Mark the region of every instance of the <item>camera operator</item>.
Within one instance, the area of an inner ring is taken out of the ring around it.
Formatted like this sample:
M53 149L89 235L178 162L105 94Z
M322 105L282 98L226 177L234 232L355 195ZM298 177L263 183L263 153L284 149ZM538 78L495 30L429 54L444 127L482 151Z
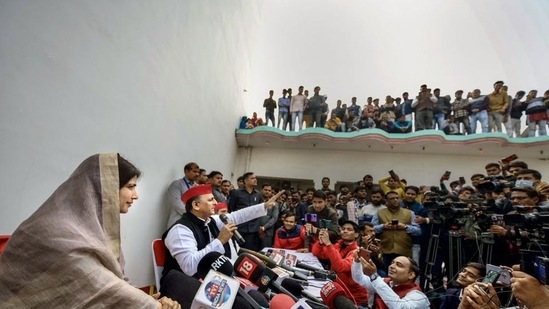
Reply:
M505 214L512 210L512 205L510 201L507 197L510 195L511 188L515 184L506 180L503 176L493 175L491 176L487 176L477 183L476 187L478 191L486 201L486 206L488 206L489 210L497 214Z
M478 185L484 180L484 175L482 174L475 174L471 176L470 181L471 179L471 184L476 191L475 194L476 195L482 198L483 198L482 194L479 193Z
M534 187L540 194L539 204L543 206L549 206L549 201L548 203L549 195L548 189L549 185L547 183L541 180L542 176L540 172L536 170L530 169L523 169L518 171L516 177L515 186L519 187L530 186Z
M502 164L503 175L507 177L511 177L511 176L515 179L517 178L518 172L524 169L528 169L528 164L522 161L514 161L507 164L503 161ZM507 174L509 173L510 175Z
M499 176L503 176L501 175L502 171L500 165L497 163L491 162L493 163L489 163L485 166L486 174L490 177Z
M474 257L476 249L476 240L482 232L477 222L477 217L478 211L472 211L471 215L465 218L460 232L462 237L464 241L463 246L466 249L462 251L464 261L470 261ZM458 194L459 201L467 204L466 208L470 209L474 209L477 205L472 203L478 197L474 195L475 193L475 189L469 186L466 186L461 188ZM484 200L478 200L482 202Z
M507 254L499 255L503 260L499 264L506 265L510 265L517 264L520 260L518 252L518 245L517 240L528 236L525 230L510 226L506 227L499 225L493 224L488 231L506 241L506 246L502 247L507 249ZM511 190L511 195L510 200L515 210L511 211L506 215L531 214L538 211L534 208L538 205L539 199L539 193L532 187L516 187ZM517 230L520 233L517 235Z
M450 178L450 172L446 171L441 177L439 182L441 191L445 194L452 194L457 196L461 188L465 183L464 179L462 178L461 177L459 181L454 181L450 182L450 190L452 191L448 191L448 190L444 182L444 181L448 181Z

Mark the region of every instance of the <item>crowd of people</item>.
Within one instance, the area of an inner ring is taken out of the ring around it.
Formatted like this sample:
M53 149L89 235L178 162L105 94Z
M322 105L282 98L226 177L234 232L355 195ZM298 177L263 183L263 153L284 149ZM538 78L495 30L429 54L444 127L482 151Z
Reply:
M512 97L508 92L508 88L503 81L496 81L493 86L493 91L488 94L482 94L479 88L466 93L462 90L455 91L453 100L450 95L443 95L438 87L433 90L422 84L417 96L410 96L408 92L404 92L401 97L387 95L383 103L377 98L368 97L364 106L358 105L356 97L351 98L350 104L343 103L341 99L337 100L335 108L330 111L326 95L321 95L319 86L315 86L313 95L309 97L309 91L300 86L297 94L292 94L292 88L283 89L281 97L275 100L273 90L269 90L269 97L264 100L265 118L259 118L255 112L252 118L243 117L240 127L248 129L269 124L280 129L294 131L310 127L319 127L338 132L349 132L377 128L390 133L406 133L429 129L438 129L449 135L459 135L495 132L505 132L510 137L527 137L547 135L547 121L549 117L549 89L540 97L537 90L531 90L527 93L521 89ZM521 126L525 120L527 127L524 131ZM275 123L275 112L278 108L278 116Z
M376 182L368 173L353 186L343 185L333 189L330 177L323 177L320 188L281 188L265 183L258 186L256 174L248 172L239 177L235 187L217 171L208 172L192 161L184 166L184 177L172 181L168 189L170 214L162 240L167 250L160 292L152 297L131 286L124 276L124 259L121 251L119 214L127 213L138 196L136 188L141 171L118 154L94 155L85 160L42 206L13 233L0 257L0 302L7 308L42 307L81 307L95 304L100 307L190 308L189 285L199 286L204 275L200 265L208 254L214 253L227 259L236 259L240 248L258 251L269 247L313 254L326 269L335 272L338 282L358 308L498 308L516 304L532 309L545 308L549 300L546 278L533 264L545 259L545 238L540 231L548 226L549 184L543 181L540 171L529 169L527 163L513 158L487 164L484 171L470 176L470 186L463 177L450 182L451 172L441 174L439 186L410 184L393 171ZM485 255L478 243L490 235L495 256ZM509 275L507 280L496 280L490 263ZM455 248L449 240L452 236L460 239L461 245ZM455 264L459 265L459 271L453 274L450 269ZM535 257L525 258L525 252L535 252ZM435 229L438 241L432 242ZM459 257L457 263L450 258Z
M549 291L533 275L519 269L521 258L518 249L524 249L532 231L524 227L518 230L499 221L485 221L486 214L508 215L518 213L525 216L536 213L549 204L549 185L543 181L540 171L529 169L527 163L520 161L503 161L486 164L484 172L470 176L471 185L466 185L464 177L446 184L452 174L442 173L439 187L408 183L393 172L375 182L371 175L367 175L354 186L344 185L334 190L329 177L323 177L321 188L279 188L265 182L258 187L256 176L249 171L239 178L235 188L229 183L222 189L222 175L215 171L200 180L200 170L195 162L187 164L184 179L173 181L190 185L181 192L173 193L173 202L184 204L186 209L181 218L202 214L202 222L215 222L219 230L211 229L210 243L204 237L202 243L195 241L197 228L190 228L183 223L185 219L170 224L163 237L168 251L176 262L175 267L192 276L196 271L194 266L202 256L214 250L231 255L240 247L255 251L272 248L309 252L318 258L326 269L333 270L344 285L353 292L351 297L360 308L385 308L427 308L432 305L438 308L498 308L509 301L510 292L520 302L531 308L539 308L528 297L533 289L549 301ZM509 285L483 282L488 262L502 267L513 275ZM441 227L440 242L431 269L427 271L433 225ZM462 242L461 260L457 262L450 261L451 250L448 235L457 231ZM479 251L479 243L486 233L493 236L495 256L487 257ZM443 222L437 208L464 208L465 216ZM201 197L203 205L189 206L185 196L189 190L194 192L190 195ZM230 224L224 225L211 216L220 213L232 215ZM246 242L238 244L230 239L236 229ZM451 274L448 269L452 263L459 265L459 271Z

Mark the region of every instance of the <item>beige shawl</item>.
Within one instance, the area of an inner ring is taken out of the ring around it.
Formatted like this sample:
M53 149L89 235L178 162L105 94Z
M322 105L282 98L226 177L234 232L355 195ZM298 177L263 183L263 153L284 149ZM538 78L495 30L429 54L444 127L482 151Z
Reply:
M157 308L158 303L151 297L124 281L121 263L118 162L116 153L94 155L85 160L39 209L20 225L11 237L0 259L0 308Z

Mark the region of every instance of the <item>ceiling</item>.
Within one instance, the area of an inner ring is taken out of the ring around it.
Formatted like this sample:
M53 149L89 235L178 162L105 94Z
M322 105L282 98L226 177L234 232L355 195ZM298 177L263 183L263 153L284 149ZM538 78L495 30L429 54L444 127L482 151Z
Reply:
M263 126L252 129L238 129L235 134L237 142L240 147L246 147L280 149L305 149L363 151L374 152L386 152L418 154L467 155L497 157L505 157L511 154L515 154L520 158L525 158L545 160L549 160L549 136L526 138L508 138L506 134L500 133L492 133L476 134L465 136L448 136L437 130L428 130L404 134L390 134L378 129L370 129L357 132L340 133L321 128L309 128L296 132L287 132L272 127Z

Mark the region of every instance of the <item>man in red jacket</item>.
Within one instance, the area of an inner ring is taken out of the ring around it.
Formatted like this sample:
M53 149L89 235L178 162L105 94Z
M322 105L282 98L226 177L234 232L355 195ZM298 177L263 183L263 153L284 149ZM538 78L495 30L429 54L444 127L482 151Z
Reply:
M273 247L276 248L289 249L296 250L304 248L305 233L305 229L302 225L296 224L296 215L292 212L288 212L284 218L283 222L283 226L278 229L275 233L274 239L274 243Z
M359 234L359 226L353 221L344 221L341 227L341 238L334 244L331 243L327 229L321 229L318 236L319 241L314 243L312 247L312 252L318 259L329 259L330 263L330 269L336 272L339 283L345 288L350 291L354 297L355 303L361 306L367 307L368 301L368 296L366 290L352 279L351 268L353 261L353 253L358 249L357 241Z

